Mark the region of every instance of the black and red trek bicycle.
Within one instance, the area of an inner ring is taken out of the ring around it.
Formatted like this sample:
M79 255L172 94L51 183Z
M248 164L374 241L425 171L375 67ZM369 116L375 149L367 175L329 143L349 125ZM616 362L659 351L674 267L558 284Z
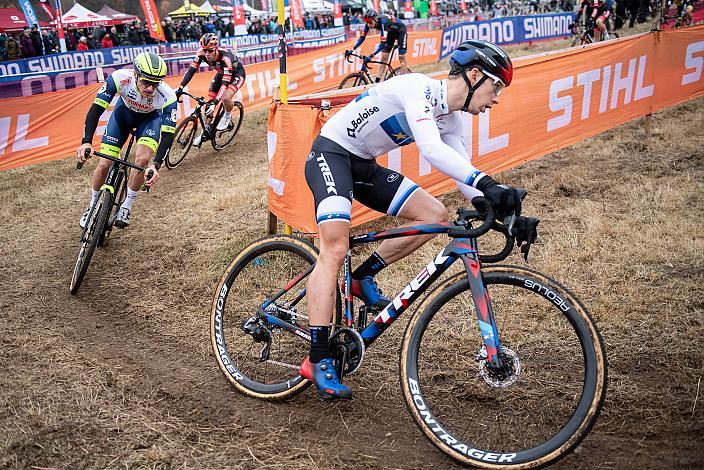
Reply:
M587 309L569 290L545 275L523 267L491 264L507 258L517 242L526 257L537 234L538 219L518 217L505 224L497 222L486 198L474 198L475 210L460 210L456 221L408 227L351 237L335 309L329 346L339 375L344 381L360 371L367 350L404 312L420 301L410 317L400 347L400 383L407 409L422 432L438 449L462 464L485 468L531 469L557 461L577 446L593 426L606 395L607 366L603 340ZM317 250L305 240L289 236L273 236L256 241L242 250L226 268L213 299L210 325L212 346L221 370L236 389L249 396L271 401L293 397L311 384L298 371L310 348L305 282L317 259ZM449 242L382 311L361 306L356 313L350 291L353 247L363 244L419 234L447 234ZM480 253L477 240L491 230L503 234L506 243L498 254L486 256ZM454 275L442 276L459 259L464 269Z

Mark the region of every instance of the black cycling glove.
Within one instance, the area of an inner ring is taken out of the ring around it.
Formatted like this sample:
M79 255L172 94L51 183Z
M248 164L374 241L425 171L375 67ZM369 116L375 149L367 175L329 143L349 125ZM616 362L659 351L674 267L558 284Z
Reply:
M483 192L485 197L491 202L492 206L497 213L497 217L501 219L512 213L519 217L521 210L521 199L517 190L511 187L499 184L487 175L480 179L476 186L477 189Z

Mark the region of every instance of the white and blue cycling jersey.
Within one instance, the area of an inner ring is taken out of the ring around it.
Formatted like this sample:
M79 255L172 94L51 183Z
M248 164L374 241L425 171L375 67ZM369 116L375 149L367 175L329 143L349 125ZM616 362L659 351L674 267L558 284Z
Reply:
M459 111L448 113L447 96L447 84L445 80L436 80L419 73L410 73L381 83L363 93L328 120L321 129L320 134L343 147L353 154L366 159L373 159L401 146L415 142L422 157L439 171L463 184L473 187L485 175L471 164L466 147L469 124L468 115Z
M393 216L401 215L405 205L419 186L408 178L394 171L376 164L376 158L402 146L415 142L421 156L442 173L456 180L458 188L469 199L483 194L475 186L486 175L471 164L467 148L470 121L467 114L459 111L449 112L447 101L447 82L433 79L421 74L407 74L390 79L364 92L329 119L323 126L313 145L305 166L306 180L313 194L318 224L334 221L350 221L352 198L373 209Z

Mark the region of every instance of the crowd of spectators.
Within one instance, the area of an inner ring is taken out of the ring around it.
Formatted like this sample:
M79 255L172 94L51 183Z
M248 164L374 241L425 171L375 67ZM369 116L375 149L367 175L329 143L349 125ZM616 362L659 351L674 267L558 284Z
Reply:
M64 28L64 34L67 50L72 51L82 51L126 45L139 45L155 43L156 41L150 37L148 29L143 27L140 21L136 21L131 24L120 27L123 32L119 32L116 26L109 27L101 26L74 29ZM55 26L39 30L36 24L29 28L25 28L22 33L0 33L0 60L13 60L51 54L60 52L60 44L57 30Z
M64 33L67 49L71 51L82 51L128 45L140 45L156 43L140 20L136 20L127 25L108 27L100 26L76 29L65 28ZM13 60L61 52L56 27L39 30L36 24L30 28L25 28L22 33L0 33L0 60ZM485 19L525 14L541 13L551 11L574 11L576 0L474 0L465 2L472 19ZM196 41L205 33L217 33L220 37L235 36L234 22L229 18L212 17L192 19L166 19L161 22L167 42L181 42ZM274 34L277 30L277 16L257 18L246 18L246 26L248 34ZM643 21L647 8L643 8L641 4L647 4L650 0L623 0L616 3L616 12L619 19L626 16L626 5L631 11L631 26L637 14L639 23ZM333 27L335 22L331 13L305 13L303 29L310 30ZM342 14L344 26L363 24L361 10ZM456 15L458 4L445 2L444 7L455 9L441 11L442 15ZM291 31L290 19L286 18L286 31ZM389 9L388 14L399 16L398 12ZM624 10L621 16L619 10Z

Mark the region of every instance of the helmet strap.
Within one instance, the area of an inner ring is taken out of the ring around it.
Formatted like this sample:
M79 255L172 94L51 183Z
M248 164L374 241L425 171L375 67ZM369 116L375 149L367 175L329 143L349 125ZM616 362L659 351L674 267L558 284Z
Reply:
M463 78L469 89L464 105L460 110L464 112L469 112L468 107L471 101L473 94L483 83L489 76L485 75L480 79L476 82L474 86L472 86L471 82L466 74L466 70L462 70L461 74Z

